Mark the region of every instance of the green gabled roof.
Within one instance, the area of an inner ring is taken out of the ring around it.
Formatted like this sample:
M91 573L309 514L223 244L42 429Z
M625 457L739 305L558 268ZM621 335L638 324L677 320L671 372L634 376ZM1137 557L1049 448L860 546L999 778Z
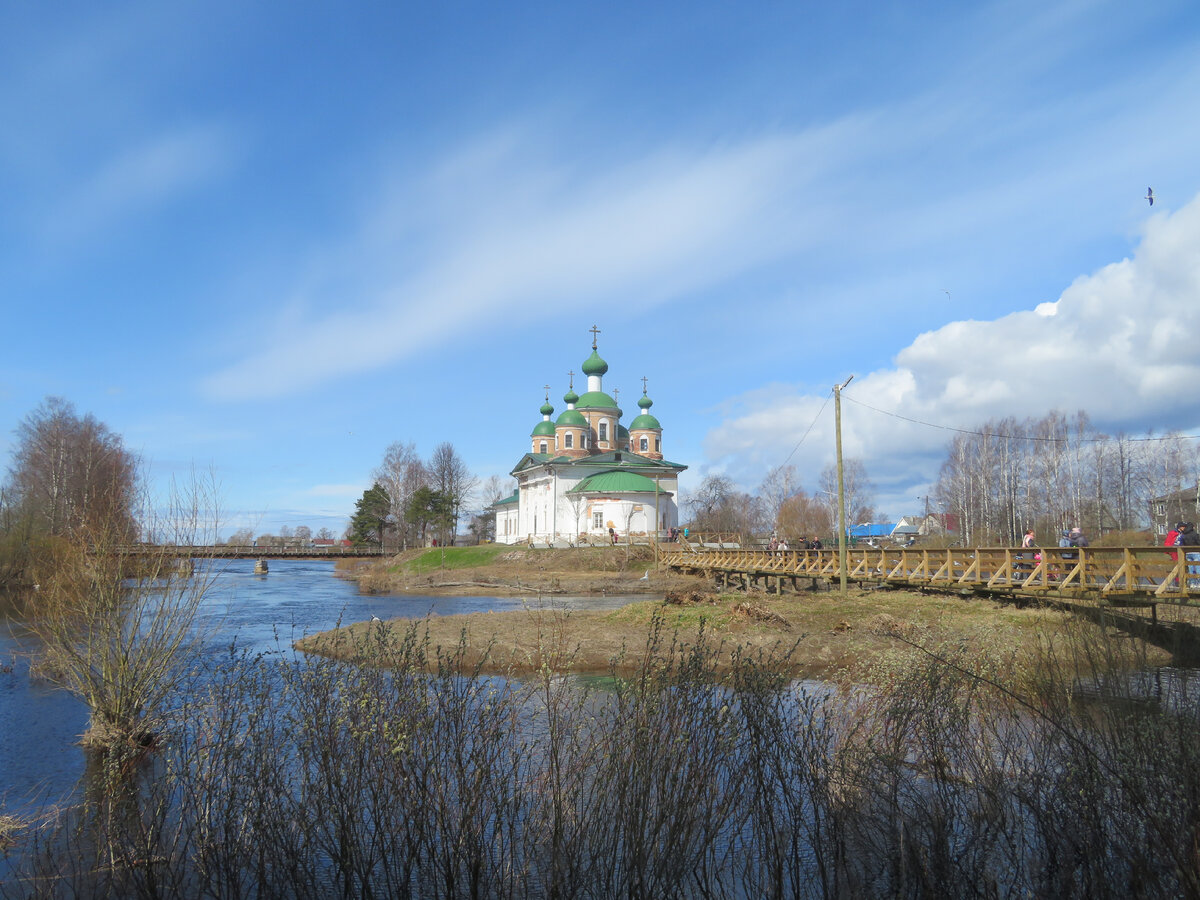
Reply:
M634 418L630 424L630 428L635 430L644 429L654 429L661 430L661 425L655 417L647 413L644 413Z
M508 497L495 501L492 505L493 508L503 506L517 504L519 501L519 491L514 491L512 495Z
M555 425L552 421L543 420L536 425L532 432L532 436L546 436L553 437L555 434Z
M677 473L687 469L687 465L644 457L630 450L620 450L576 458L563 455L536 453L531 452L524 454L511 471L513 475L524 469L549 464L566 467L609 467L627 470L654 469L674 469Z
M629 471L617 471L600 472L582 480L579 484L567 491L567 493L654 493L657 488L654 481L642 475Z
M554 463L556 464L570 462L570 458L547 453L535 453L531 452L525 454L518 462L511 471L512 474L529 467L544 465L548 463Z
M672 462L664 459L660 460L642 456L632 450L618 450L581 458L573 461L583 465L604 465L631 469L646 468L673 468L681 471L687 469L686 465Z
M588 391L581 396L576 405L580 408L608 408L617 409L617 402L607 394L601 391Z

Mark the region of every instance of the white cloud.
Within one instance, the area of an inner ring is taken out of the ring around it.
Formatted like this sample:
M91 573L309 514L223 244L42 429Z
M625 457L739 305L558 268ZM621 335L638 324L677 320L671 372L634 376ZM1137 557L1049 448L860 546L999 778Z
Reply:
M1085 410L1098 427L1112 431L1190 429L1200 424L1200 345L1194 338L1200 331L1200 200L1198 196L1175 214L1154 214L1134 255L1074 281L1056 301L989 321L957 321L921 335L895 355L895 366L857 378L843 395L891 415L851 403L844 404L844 455L862 457L879 483L908 478L912 487L933 481L952 428L973 429L989 419L1039 417L1051 410ZM739 399L744 409L708 434L705 451L712 462L752 485L787 457L825 400L825 395L778 394L768 399L758 392ZM814 474L833 457L832 415L826 413L792 460ZM922 472L911 471L923 459L927 468Z

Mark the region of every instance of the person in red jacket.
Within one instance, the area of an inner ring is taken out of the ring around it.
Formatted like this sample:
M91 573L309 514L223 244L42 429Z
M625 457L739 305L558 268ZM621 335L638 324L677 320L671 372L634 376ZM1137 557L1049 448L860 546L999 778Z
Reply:
M1167 532L1163 542L1163 546L1170 547L1175 547L1180 531L1182 531L1186 523L1182 522L1178 522L1173 529ZM1177 560L1177 553L1172 551L1168 554L1173 560Z

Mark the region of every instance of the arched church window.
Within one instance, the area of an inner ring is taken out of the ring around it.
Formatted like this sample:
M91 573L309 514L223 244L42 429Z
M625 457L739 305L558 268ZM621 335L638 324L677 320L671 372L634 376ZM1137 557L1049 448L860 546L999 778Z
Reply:
M565 436L565 449L573 449L573 435L568 432Z
M599 423L598 434L598 441L605 442L608 438L608 426L607 422L603 421Z
M647 437L644 436L640 438L640 450L644 452L649 450L649 442Z
M661 452L661 439L657 438L655 440L655 452Z
M545 454L547 453L547 442L543 441L540 444L540 453Z

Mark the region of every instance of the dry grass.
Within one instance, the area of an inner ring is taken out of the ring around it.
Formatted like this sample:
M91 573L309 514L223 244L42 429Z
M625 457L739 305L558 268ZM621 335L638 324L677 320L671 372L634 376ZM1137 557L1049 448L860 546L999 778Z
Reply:
M22 820L15 816L7 814L0 814L0 848L10 845L15 841L16 837L25 826L25 824Z
M499 545L479 547L456 547L407 551L385 562L368 564L355 569L343 570L343 574L356 579L361 590L367 593L406 593L439 594L485 593L496 596L614 594L654 593L706 586L702 579L656 570L651 547L627 546L535 550ZM640 580L648 570L654 572L651 581Z
M302 651L369 664L377 642L362 640L374 627L397 639L415 626L432 647L452 648L465 641L467 659L493 673L536 671L544 664L579 672L607 672L618 659L620 669L636 665L655 618L684 644L694 643L702 627L724 645L719 656L727 665L736 649L788 651L796 675L841 680L871 680L892 666L880 667L880 661L911 657L919 647L969 647L982 654L1028 656L1064 624L1064 614L1047 609L1019 608L979 599L898 591L851 591L846 599L834 593L773 596L761 594L716 595L692 590L672 598L683 602L644 601L610 611L564 611L532 605L521 611L430 617L419 622L399 618L385 623L361 623L307 637L295 645Z

